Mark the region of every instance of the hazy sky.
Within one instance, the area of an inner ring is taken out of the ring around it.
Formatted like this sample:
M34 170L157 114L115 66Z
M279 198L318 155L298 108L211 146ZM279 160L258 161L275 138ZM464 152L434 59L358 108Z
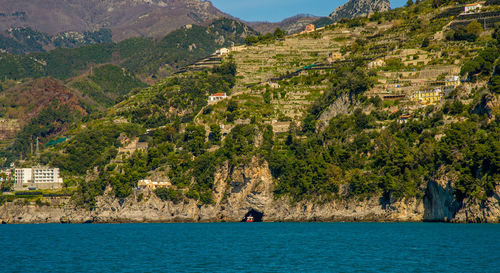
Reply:
M348 1L349 0L211 0L214 5L219 9L225 12L244 20L251 21L267 21L276 22L289 17L302 13L307 14L311 14L319 16L327 16L337 7ZM407 0L390 0L392 8L399 7L405 4Z

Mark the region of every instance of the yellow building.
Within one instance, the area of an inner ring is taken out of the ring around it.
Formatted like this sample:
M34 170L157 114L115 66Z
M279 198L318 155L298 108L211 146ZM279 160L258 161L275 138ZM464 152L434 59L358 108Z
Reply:
M458 76L450 76L445 79L445 86L453 86L453 88L455 88L461 85L460 77Z
M414 93L410 96L410 101L415 102L417 102L426 105L431 105L435 104L441 100L443 96L444 95L442 90L440 89L433 89L435 90L419 91L418 91Z

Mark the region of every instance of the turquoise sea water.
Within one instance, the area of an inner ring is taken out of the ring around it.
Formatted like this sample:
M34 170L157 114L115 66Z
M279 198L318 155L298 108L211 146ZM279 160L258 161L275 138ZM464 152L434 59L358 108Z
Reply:
M89 225L0 225L0 272L500 272L500 225L465 225L422 223L216 223L212 224L113 224Z

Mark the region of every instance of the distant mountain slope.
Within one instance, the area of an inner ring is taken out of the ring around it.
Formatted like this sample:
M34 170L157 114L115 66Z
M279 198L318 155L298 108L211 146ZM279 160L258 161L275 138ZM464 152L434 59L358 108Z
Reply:
M1 9L0 16L0 30L6 30L13 27L27 27L53 35L63 32L70 31L84 32L97 30L103 28L112 29L114 41L120 41L127 38L140 36L145 37L161 37L174 30L186 24L198 24L205 23L223 16L228 16L214 7L210 1L194 0L48 0L0 0Z
M381 12L384 11L390 10L390 4L389 0L349 0L347 3L341 6L334 10L330 17L333 21L337 21L343 18L353 18L365 15L367 15L371 12L377 11L377 10Z
M113 62L121 65L131 71L144 77L156 75L161 69L160 76L165 75L197 60L212 54L216 49L244 43L246 36L257 34L254 30L240 22L229 19L220 19L207 26L192 25L172 32L160 40L148 38L131 38L118 43L101 44L86 46L74 49L65 49L59 48L46 53L38 53L26 55L19 55L4 53L0 55L0 78L16 79L51 76L60 79L72 78L94 65Z
M286 31L290 34L296 33L302 31L305 27L307 25L312 23L318 19L318 17L313 15L304 14L300 14L283 20L283 21L274 23L270 22L253 22L247 23L257 31L263 34L269 33L273 32L276 28L279 28Z
M57 47L72 48L99 43L108 43L112 42L112 32L108 29L103 29L96 31L87 31L82 33L76 32L64 32L53 36L25 27L18 27L12 28L0 33L0 51L3 51L16 54L22 54L38 52L43 52L54 49Z

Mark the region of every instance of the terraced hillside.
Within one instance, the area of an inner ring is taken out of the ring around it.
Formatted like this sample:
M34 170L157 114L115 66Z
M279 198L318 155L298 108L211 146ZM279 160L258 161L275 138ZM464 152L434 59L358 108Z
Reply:
M498 221L500 214L500 115L500 26L483 25L475 21L456 29L450 27L456 16L455 7L447 2L426 0L406 7L341 22L309 33L282 37L279 33L257 38L246 37L246 46L233 47L213 68L210 59L205 59L206 70L183 72L166 78L149 87L130 93L105 112L74 124L66 131L67 141L45 149L33 162L57 166L76 186L73 202L79 207L96 208L100 195L108 195L130 203L147 204L143 197L154 198L151 192L138 188L138 180L162 181L165 187L154 190L156 197L166 202L172 219L179 215L195 215L189 219L234 220L252 211L275 211L278 206L283 220L295 213L307 215L304 219L334 220L336 210L349 211L351 217L361 211L366 215L391 215L390 219L475 222L482 221ZM316 214L311 212L323 205L336 207ZM500 11L500 5L489 5L484 12ZM183 209L189 204L189 212Z

